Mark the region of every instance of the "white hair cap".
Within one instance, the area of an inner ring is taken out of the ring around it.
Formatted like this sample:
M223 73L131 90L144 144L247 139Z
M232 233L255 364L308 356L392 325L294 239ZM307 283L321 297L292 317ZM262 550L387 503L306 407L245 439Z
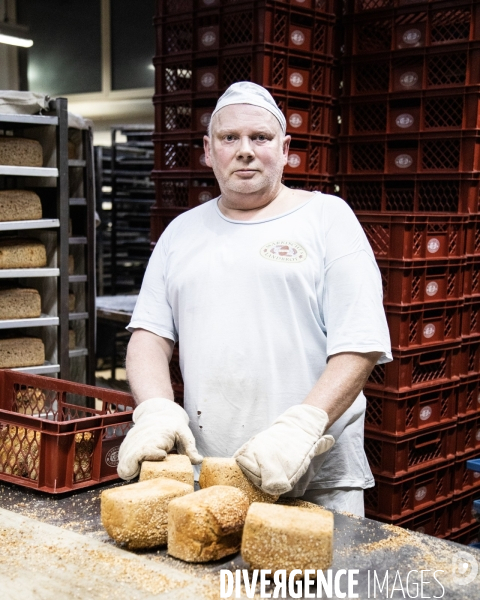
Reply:
M231 85L218 100L215 108L211 116L212 117L220 110L226 106L238 104L248 104L260 107L267 110L276 117L279 122L284 135L286 132L286 121L285 117L277 105L274 99L271 95L264 87L247 81L237 82Z

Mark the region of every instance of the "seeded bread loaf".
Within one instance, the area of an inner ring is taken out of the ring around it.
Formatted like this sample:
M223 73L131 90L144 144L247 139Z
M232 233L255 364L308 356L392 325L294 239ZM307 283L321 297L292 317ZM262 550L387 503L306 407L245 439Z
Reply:
M42 365L45 361L45 351L43 342L40 338L28 337L12 338L0 339L0 368L10 368L34 366Z
M40 219L42 218L42 205L39 197L35 192L24 190L2 190L0 193L0 222Z
M36 289L26 288L13 288L11 289L0 289L0 320L41 317L41 298L39 293Z
M130 549L149 548L167 544L167 511L169 503L174 499L193 492L193 487L184 483L165 478L156 478L103 491L101 495L101 515L102 523L108 533L114 540Z
M252 569L270 569L274 571L284 569L289 573L295 569L304 571L308 569L320 570L328 569L332 563L333 555L333 532L334 522L333 513L326 510L312 510L294 506L274 505L262 503L253 503L250 507L246 518L242 540L241 553L244 560L249 563Z
M231 486L238 488L248 496L250 503L255 502L264 502L275 503L279 496L273 496L262 491L247 479L233 458L205 457L202 464L199 480L199 484L201 488L207 488L214 485Z
M16 166L43 167L43 152L41 144L36 140L4 136L0 138L0 165Z
M189 458L184 455L168 454L164 460L158 461L143 461L139 479L141 481L160 477L164 477L183 482L193 487L194 483L194 477L193 468Z
M248 497L240 490L230 486L217 486L210 487L172 501L168 508L168 554L188 562L205 562L222 558L238 551L241 544L242 531L249 505Z
M33 239L9 238L4 238L0 240L0 269L29 268L45 267L47 263L46 252L46 248L40 241Z
M68 306L69 312L73 312L75 311L75 307L76 301L75 294L72 292L69 293Z

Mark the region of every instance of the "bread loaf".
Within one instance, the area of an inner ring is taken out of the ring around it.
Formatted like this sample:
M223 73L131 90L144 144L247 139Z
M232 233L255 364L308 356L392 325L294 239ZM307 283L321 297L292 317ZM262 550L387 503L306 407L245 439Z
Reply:
M188 562L205 562L222 558L238 551L241 544L242 531L249 505L248 497L240 490L230 486L222 486L218 485L207 488L171 502L168 509L168 554Z
M40 415L44 408L46 399L45 394L40 388L34 388L30 386L28 387L17 391L15 398L15 405L12 409L16 412L32 416L36 415Z
M36 289L26 288L14 288L10 289L0 289L0 320L41 317L41 298L39 293Z
M31 268L45 267L47 263L46 252L45 246L38 240L31 239L9 238L0 239L0 269Z
M68 345L69 349L74 349L76 346L76 335L74 330L73 329L69 329L68 335L69 333L68 340Z
M169 503L174 499L193 492L193 487L184 483L165 478L157 478L103 491L101 495L101 515L102 523L108 533L114 540L130 549L149 548L167 544L167 511Z
M253 503L250 507L246 518L242 541L241 552L243 559L250 564L251 569L270 569L274 571L284 569L289 573L295 569L306 570L306 569L321 570L327 569L332 564L333 554L333 530L334 522L333 513L324 509L314 510L292 506L274 505L262 503Z
M140 481L161 477L164 477L183 482L193 487L194 483L194 475L192 466L189 458L184 455L168 454L164 460L158 461L143 461L140 474Z
M280 498L277 502L278 505L292 506L297 507L304 508L308 510L313 510L319 512L324 512L325 510L324 508L314 503L303 500L296 498Z
M43 152L41 144L36 140L12 137L0 137L0 165L16 166L43 167Z
M12 368L34 366L43 365L45 361L45 353L43 341L41 339L32 337L19 337L15 338L0 339L0 368Z
M68 306L69 312L74 312L75 310L75 305L76 301L75 294L71 292L69 293Z
M41 433L30 429L9 425L0 430L0 472L34 480L38 480L39 474Z
M35 192L24 190L2 190L0 193L0 222L40 219L42 218L42 205L39 197Z
M278 498L278 496L273 496L262 491L249 481L238 466L234 458L205 457L202 464L199 480L199 484L201 488L207 488L214 485L226 485L235 487L243 491L248 497L250 502L265 502L274 503Z

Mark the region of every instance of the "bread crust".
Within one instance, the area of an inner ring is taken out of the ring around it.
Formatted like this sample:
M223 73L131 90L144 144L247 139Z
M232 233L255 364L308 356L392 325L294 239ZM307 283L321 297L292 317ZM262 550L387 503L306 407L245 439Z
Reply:
M139 480L142 481L160 477L165 477L180 481L193 487L194 483L194 472L189 458L184 455L172 454L168 454L164 460L160 461L144 461L142 464Z

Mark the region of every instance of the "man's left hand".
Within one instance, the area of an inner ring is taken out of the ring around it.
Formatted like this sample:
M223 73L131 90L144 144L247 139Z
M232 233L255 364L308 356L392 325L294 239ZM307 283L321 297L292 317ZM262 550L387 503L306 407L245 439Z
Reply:
M323 410L308 404L301 404L290 408L277 418L273 425L266 430L253 437L234 454L237 463L245 475L258 487L270 494L282 494L290 491L298 481L306 472L313 457L328 451L336 443L332 435L323 435L329 420L327 413Z

